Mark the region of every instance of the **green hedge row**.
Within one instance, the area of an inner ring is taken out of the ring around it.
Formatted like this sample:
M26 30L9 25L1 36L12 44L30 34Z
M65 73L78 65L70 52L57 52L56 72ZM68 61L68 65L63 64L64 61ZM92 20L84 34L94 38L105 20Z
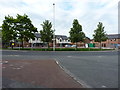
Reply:
M72 48L56 48L55 51L102 51L111 50L115 50L113 49L102 49L88 48L76 48L78 49ZM38 48L40 49L36 48L19 48L21 49L17 48L12 49L15 50L27 50L40 51L53 51L53 49L51 48ZM12 50L10 47L9 50Z

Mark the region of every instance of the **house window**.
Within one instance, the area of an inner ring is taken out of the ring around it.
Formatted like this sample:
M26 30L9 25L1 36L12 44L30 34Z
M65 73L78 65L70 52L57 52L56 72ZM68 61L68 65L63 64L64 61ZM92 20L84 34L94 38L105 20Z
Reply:
M60 41L61 42L62 42L61 38Z
M103 42L102 47L106 47L106 44L104 43Z
M102 46L103 48L103 43Z
M35 41L35 39L31 39L34 41Z

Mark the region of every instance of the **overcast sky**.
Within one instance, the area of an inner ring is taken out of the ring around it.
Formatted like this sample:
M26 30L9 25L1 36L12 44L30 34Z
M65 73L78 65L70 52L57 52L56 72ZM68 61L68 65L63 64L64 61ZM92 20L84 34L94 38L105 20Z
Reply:
M55 33L58 35L65 35L69 36L69 32L71 27L72 27L73 19L78 19L79 23L82 25L83 29L83 31L86 35L88 37L92 38L93 33L97 26L98 22L103 22L104 27L105 25L105 30L107 33L108 34L114 34L118 33L118 1L120 0L0 0L0 25L2 25L2 21L4 20L4 17L8 15L16 17L16 14L22 14L20 15L26 14L29 16L32 21L33 25L38 28L39 32L42 28L41 25L44 20L51 20L49 21L53 22L53 3L55 3L55 29L56 29Z

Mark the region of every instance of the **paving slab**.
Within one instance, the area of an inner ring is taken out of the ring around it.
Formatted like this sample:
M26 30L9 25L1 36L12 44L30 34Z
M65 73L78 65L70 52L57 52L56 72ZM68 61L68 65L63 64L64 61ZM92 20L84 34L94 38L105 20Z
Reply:
M59 67L54 60L3 60L2 63L2 76L3 80L2 83L3 87L14 88L82 88L82 85L75 80L71 77Z

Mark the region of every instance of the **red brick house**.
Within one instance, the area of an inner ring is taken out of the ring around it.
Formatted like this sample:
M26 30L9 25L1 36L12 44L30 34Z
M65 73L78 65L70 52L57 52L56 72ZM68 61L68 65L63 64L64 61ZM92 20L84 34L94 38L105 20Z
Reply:
M101 42L101 45L103 47L115 48L119 48L120 46L120 34L111 34L107 35L108 39L105 41ZM95 47L99 47L100 45L99 43L94 41L93 39L92 42L93 43L95 44Z

